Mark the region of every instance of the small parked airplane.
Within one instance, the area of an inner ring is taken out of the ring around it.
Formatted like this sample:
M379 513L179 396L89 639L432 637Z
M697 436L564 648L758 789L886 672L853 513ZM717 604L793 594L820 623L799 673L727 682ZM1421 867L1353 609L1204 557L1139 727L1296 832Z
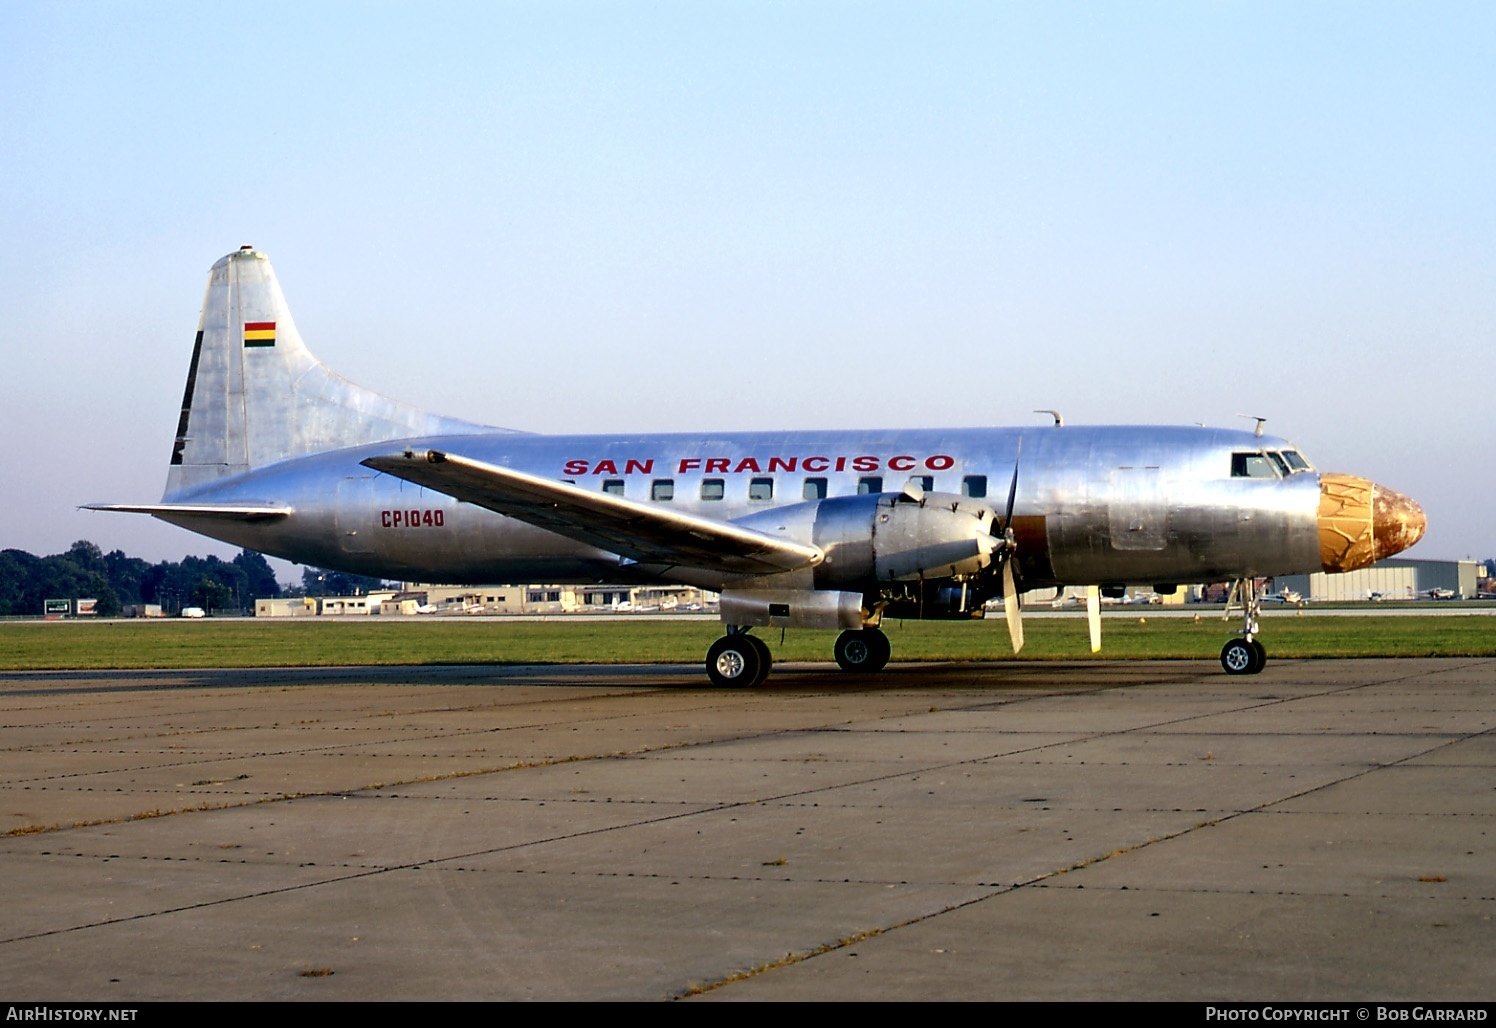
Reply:
M164 497L155 504L89 504L89 509L142 512L207 536L289 560L360 574L444 582L683 583L717 591L726 634L707 651L707 673L718 684L758 685L770 671L770 652L751 627L841 629L833 654L847 671L879 671L891 656L882 618L979 618L984 602L1001 594L1014 652L1023 646L1019 593L1047 586L1086 585L1092 650L1100 648L1099 594L1119 595L1128 583L1172 593L1182 583L1235 580L1243 627L1220 654L1228 674L1259 673L1267 657L1258 636L1259 578L1292 573L1349 571L1408 548L1424 534L1425 514L1410 498L1355 476L1318 472L1292 443L1254 431L1175 427L1076 427L1055 416L1053 427L584 436L538 436L434 415L355 386L320 364L302 343L266 255L246 246L213 264L194 345Z

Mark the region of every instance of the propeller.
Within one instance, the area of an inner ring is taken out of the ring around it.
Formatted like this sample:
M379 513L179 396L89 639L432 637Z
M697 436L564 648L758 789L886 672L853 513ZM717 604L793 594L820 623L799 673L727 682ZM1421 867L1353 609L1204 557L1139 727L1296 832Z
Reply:
M1086 606L1091 648L1091 652L1095 653L1101 650L1100 589L1098 585L1088 585L1086 593Z
M1022 435L1018 440L1014 468L1009 490L1004 521L1004 540L1002 549L1003 581L1002 579L1004 607L1013 653L1018 654L1024 645L1024 640L1019 592L1016 587L1013 565L1017 547L1013 524L1022 440Z

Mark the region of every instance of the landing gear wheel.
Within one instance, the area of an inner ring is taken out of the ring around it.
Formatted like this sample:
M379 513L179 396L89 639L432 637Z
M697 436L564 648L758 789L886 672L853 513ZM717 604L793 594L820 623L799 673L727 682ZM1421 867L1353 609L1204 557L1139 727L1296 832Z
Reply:
M768 677L772 664L772 656L768 645L762 638L744 633L743 639L757 650L761 661L760 669L754 680L748 683L749 687L756 687L762 684Z
M1266 659L1265 650L1259 642L1242 639L1232 639L1225 644L1221 652L1220 658L1223 669L1230 675L1242 675L1259 673L1265 665Z
M748 688L760 684L767 676L771 662L766 644L761 640L743 633L726 636L718 640L709 648L706 661L706 670L712 683L720 687L739 687Z
M878 628L867 628L857 631L850 630L842 632L835 643L834 652L836 661L842 670L852 672L874 673L883 669L891 654L891 646L886 636Z
M1265 668L1267 661L1267 654L1264 646L1259 640L1253 639L1250 644L1254 651L1256 657L1253 674L1259 673Z

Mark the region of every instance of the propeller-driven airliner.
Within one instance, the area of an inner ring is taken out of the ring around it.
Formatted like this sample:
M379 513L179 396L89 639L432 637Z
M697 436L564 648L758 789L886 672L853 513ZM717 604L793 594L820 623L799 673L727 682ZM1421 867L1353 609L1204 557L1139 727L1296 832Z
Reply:
M1242 627L1221 649L1228 674L1257 674L1267 661L1258 626L1262 579L1276 575L1358 569L1413 545L1425 532L1425 514L1411 498L1358 476L1321 472L1289 441L1240 428L1065 425L1060 417L1034 427L554 436L503 429L432 414L354 385L321 365L302 342L266 254L246 246L213 264L197 330L163 497L157 504L87 504L90 509L144 513L212 538L300 563L367 575L461 585L499 582L687 584L718 592L725 633L706 653L706 674L718 685L757 685L770 673L771 650L753 628L837 629L833 657L847 671L878 672L891 656L884 618L979 618L987 602L1001 596L1014 653L1022 649L1021 593L1044 587L1085 586L1092 651L1100 647L1099 599L1138 584L1169 593L1188 583L1231 581Z

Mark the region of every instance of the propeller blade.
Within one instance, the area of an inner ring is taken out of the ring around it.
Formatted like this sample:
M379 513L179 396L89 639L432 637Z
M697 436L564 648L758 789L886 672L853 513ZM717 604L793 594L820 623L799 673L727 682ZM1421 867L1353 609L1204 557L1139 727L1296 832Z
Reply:
M1087 586L1086 600L1087 618L1090 638L1091 652L1095 653L1101 650L1101 628L1099 595L1099 586L1095 585Z
M1018 439L1015 455L1015 462L1006 507L1004 525L1008 538L1012 540L1012 522L1014 511L1018 481L1019 461L1021 455L1022 435Z
M1024 645L1024 639L1021 615L1021 603L1016 584L1013 565L1017 548L1013 526L1013 519L1018 481L1019 459L1021 455L1022 435L1017 442L1013 475L1010 484L1003 524L1003 541L1001 554L1003 599L1009 635L1014 654L1019 653Z
M1011 559L1003 564L1003 593L1005 614L1014 654L1019 653L1024 645L1024 640L1019 595L1016 588Z

